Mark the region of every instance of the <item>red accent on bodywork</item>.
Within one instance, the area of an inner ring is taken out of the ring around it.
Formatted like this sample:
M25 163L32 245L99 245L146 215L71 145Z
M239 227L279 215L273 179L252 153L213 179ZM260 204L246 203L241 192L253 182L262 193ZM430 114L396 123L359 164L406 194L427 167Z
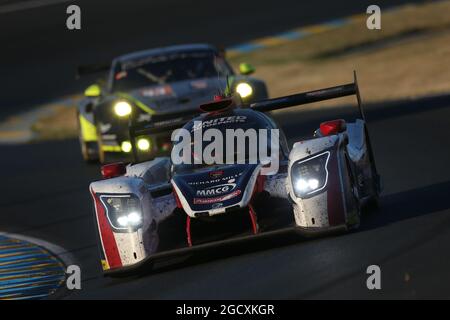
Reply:
M177 208L181 209L183 208L180 200L174 187L173 189L173 195L174 195L177 207Z
M324 122L320 124L320 132L325 136L334 135L339 133L345 130L345 120L341 119L336 119L338 120L335 120Z
M254 191L256 193L260 193L264 191L264 187L266 179L266 176L260 174L257 179Z
M193 204L212 204L214 203L226 201L235 197L241 194L241 190L237 189L239 190L232 191L234 192L227 194L226 195L213 198L194 198L193 200Z
M266 176L264 175L259 174L255 183L254 190L253 188L252 198L250 201L249 206L248 204L250 218L251 220L253 233L256 234L260 231L259 230L257 223L257 216L252 203L256 195L264 191L264 187L266 179Z
M122 263L117 245L114 236L112 229L108 221L104 207L100 200L91 188L90 191L95 203L99 232L101 239L106 259L110 268L118 268L122 266Z
M189 247L193 246L192 245L191 230L191 219L189 215L187 215L186 223L186 227L187 241Z
M264 187L266 179L266 176L264 175L259 174L255 183L252 194L252 198L250 202L250 204L255 196L256 195L264 191Z
M337 156L337 146L330 152L330 158L328 164L328 170L329 174L328 178L327 197L327 205L329 225L334 226L345 224L345 213L340 180L338 163Z
M191 222L190 216L189 215L185 215L187 216L186 221L186 228L187 242L189 247L192 246L191 232L190 228ZM173 195L175 199L177 207L177 208L182 209L183 209L181 202L175 188L173 188Z
M248 207L249 209L249 213L252 225L252 229L254 234L257 234L259 230L257 223L257 216L255 211L252 205L250 203Z
M126 166L124 163L120 162L119 163L115 163L104 165L101 167L101 171L103 178L107 179L123 175L126 173Z

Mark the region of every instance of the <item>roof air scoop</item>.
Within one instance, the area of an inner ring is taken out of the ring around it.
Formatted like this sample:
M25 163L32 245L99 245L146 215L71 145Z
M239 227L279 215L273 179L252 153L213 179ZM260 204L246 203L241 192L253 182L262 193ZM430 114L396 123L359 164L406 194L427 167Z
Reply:
M237 107L239 103L238 104L235 98L236 97L225 97L218 95L214 96L214 101L203 104L199 107L202 112L209 113L220 113L231 110L232 109Z

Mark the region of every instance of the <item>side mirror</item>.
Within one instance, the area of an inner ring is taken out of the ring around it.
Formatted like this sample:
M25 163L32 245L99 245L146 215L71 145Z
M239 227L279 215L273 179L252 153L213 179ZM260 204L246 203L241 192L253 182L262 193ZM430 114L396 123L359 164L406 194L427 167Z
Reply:
M99 97L101 94L101 89L99 85L95 84L90 86L85 90L84 95L87 97Z
M247 63L241 63L239 66L239 70L241 75L249 75L255 72L255 69L251 64Z

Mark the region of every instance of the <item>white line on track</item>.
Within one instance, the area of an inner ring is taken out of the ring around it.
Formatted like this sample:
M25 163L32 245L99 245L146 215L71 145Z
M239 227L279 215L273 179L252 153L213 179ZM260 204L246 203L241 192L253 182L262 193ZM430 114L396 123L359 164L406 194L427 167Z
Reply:
M55 244L39 239L32 237L12 233L4 232L0 232L0 236L3 236L24 241L26 241L39 246L47 250L52 254L56 256L67 266L74 264L75 259L72 254L65 249Z
M9 4L4 5L0 5L0 14L8 13L25 10L29 9L33 9L47 6L57 4L68 2L76 2L73 0L28 0L30 1L25 1Z

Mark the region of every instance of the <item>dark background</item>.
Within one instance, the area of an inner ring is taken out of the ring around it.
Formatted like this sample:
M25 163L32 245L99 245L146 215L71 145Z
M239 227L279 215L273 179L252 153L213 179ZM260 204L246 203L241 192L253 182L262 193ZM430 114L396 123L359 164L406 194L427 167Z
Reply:
M232 0L219 2L208 0L185 1L179 0L153 0L149 1L135 0L120 1L116 0L81 0L4 14L0 14L0 119L10 114L63 95L77 93L87 85L90 79L75 82L75 70L78 65L108 61L118 55L131 51L166 45L196 42L207 42L219 45L230 46L259 37L273 34L294 28L337 18L356 13L364 13L370 1L351 0L343 1L318 0L312 1L282 0L275 1L263 0L240 1ZM81 6L82 29L78 31L71 31L66 28L66 7L72 3ZM378 0L377 4L385 7L411 2L402 0Z

